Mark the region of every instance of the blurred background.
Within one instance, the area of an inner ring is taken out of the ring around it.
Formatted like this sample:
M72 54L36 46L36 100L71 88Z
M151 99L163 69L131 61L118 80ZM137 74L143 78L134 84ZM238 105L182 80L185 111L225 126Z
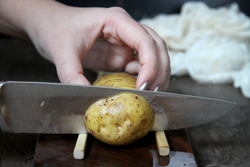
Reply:
M65 0L58 0L61 2L72 6L93 7L105 7L118 6L123 8L136 20L138 20L147 17L151 17L156 15L160 13L168 13L166 14L175 13L179 13L181 8L182 4L188 1L189 0L138 0L134 1L116 0L69 0L71 1ZM242 0L235 0L237 1L229 0L202 0L210 7L216 7L228 5L234 2L238 3L241 11L242 11L248 15L250 15L250 1ZM192 0L195 2L200 2L202 1Z

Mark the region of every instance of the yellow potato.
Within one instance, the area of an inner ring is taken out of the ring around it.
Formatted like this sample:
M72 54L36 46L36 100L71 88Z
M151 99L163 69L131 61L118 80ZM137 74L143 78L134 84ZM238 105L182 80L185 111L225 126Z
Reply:
M114 73L112 74L106 75L100 78L93 83L94 86L114 87L121 88L136 89L136 78L128 74L124 73Z
M131 143L141 138L147 134L153 126L154 120L154 114L153 109L149 103L142 97L132 93L122 93L114 96L101 99L89 107L85 115L84 123L87 129L93 136L102 141L108 144L115 145L123 145ZM136 78L127 74L123 73L114 73L103 77L96 81L93 85L98 86L118 87L123 88L128 88L135 89Z

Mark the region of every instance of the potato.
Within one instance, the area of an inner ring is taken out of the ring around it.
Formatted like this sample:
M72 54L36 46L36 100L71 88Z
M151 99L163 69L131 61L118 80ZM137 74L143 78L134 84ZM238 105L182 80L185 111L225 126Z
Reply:
M154 112L152 106L142 97L136 94L130 93L121 93L110 97L101 99L90 106L85 115L84 123L87 129L94 137L105 143L112 145L125 145L133 142L138 140L144 136L149 132L153 125L154 121ZM93 85L98 86L116 87L123 88L135 89L136 78L130 75L123 73L113 73L105 76L96 81Z
M93 83L94 86L98 86L113 87L121 88L136 89L136 78L128 74L124 73L114 73L112 74L106 75L100 78Z

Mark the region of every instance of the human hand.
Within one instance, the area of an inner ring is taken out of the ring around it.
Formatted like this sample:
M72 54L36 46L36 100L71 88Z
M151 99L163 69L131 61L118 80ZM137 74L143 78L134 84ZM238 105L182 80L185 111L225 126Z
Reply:
M55 64L60 81L64 83L79 84L90 84L83 74L83 67L97 70L120 71L124 71L134 75L138 73L137 86L137 90L145 83L149 83L148 90L154 90L157 86L166 91L169 82L170 72L170 66L169 57L167 52L166 45L162 39L150 28L142 25L135 21L121 8L76 8L63 5L54 1L43 1L37 0L28 5L30 8L22 13L23 23L19 23L34 44L41 55ZM138 51L137 59L134 58L133 50Z

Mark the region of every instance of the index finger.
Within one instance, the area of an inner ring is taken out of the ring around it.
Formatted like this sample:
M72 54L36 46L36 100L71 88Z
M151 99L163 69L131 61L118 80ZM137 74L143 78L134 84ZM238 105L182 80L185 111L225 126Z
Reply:
M157 75L158 71L158 62L157 49L157 45L155 41L151 36L144 28L143 26L131 18L129 17L121 17L115 21L115 28L116 34L113 36L116 36L126 44L130 47L138 52L138 56L141 67L141 68L138 75L136 87L139 90L141 86L146 83L148 84L147 86L154 81Z

